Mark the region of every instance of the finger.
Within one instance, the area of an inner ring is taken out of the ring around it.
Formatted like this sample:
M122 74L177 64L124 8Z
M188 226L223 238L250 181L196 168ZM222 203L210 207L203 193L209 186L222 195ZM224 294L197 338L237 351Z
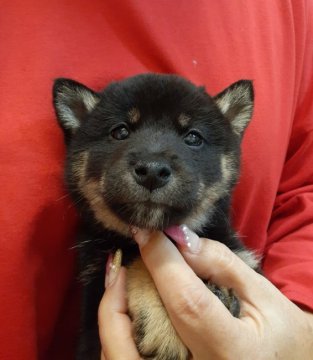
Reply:
M236 323L237 319L233 318L229 312L214 294L207 289L207 288L186 262L172 242L162 232L154 232L150 234L145 231L138 230L134 237L140 247L142 257L155 283L159 293L175 328L188 348L192 350L193 344L198 343L200 337L210 338L212 342L223 344L225 341L225 336L233 337L237 334L238 328Z
M251 268L238 256L223 244L217 241L206 239L200 239L200 245L197 253L190 252L186 247L180 246L179 248L185 260L193 269L198 276L220 286L226 287L230 289L234 289L237 295L243 300L251 302L255 300L259 300L263 302L264 287L267 285L266 279ZM251 298L251 294L253 294L253 299Z
M98 317L100 339L103 351L103 355L107 360L124 359L139 359L140 357L134 342L132 335L132 329L131 322L127 314L126 285L126 273L124 268L121 268L114 283L107 288L99 306Z
M239 250L235 253L220 242L199 237L184 225L180 226L174 226L165 231L179 244L179 249L187 263L189 264L199 277L220 286L226 287L235 290L237 295L243 300L251 302L257 300L264 303L264 293L268 294L268 292L264 291L264 287L268 287L270 284L264 277L254 271L252 267L257 268L258 261L253 253L245 249Z

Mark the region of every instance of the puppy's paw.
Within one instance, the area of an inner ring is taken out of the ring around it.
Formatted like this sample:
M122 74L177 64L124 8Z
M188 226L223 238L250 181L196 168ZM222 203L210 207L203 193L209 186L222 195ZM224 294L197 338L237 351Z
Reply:
M167 313L161 301L151 277L145 267L142 261L138 259L128 267L127 285L129 313L133 322L134 330L134 336L139 352L143 359L166 360L185 360L189 358L188 351L180 339L170 321Z
M235 295L232 289L228 289L225 287L218 287L217 285L208 283L207 286L222 302L234 317L240 317L240 301ZM256 271L260 272L259 264L261 259L253 252L243 248L233 252L250 267Z
M228 289L224 287L218 287L217 285L213 284L206 284L209 290L211 290L222 302L234 317L239 317L240 313L240 303L238 299L234 294L232 290L233 289Z

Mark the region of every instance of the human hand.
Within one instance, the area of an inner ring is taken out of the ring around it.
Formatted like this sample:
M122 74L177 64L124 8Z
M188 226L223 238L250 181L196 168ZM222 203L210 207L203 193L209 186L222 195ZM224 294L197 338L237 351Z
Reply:
M131 322L127 314L126 285L126 268L119 268L121 264L116 264L110 271L111 275L110 277L107 271L106 282L106 291L100 303L98 314L99 334L102 348L101 353L101 360L129 359L131 360L140 359L140 357L132 336L132 327Z
M275 359L312 359L313 349L312 315L305 313L285 297L266 279L252 270L234 254L221 243L210 240L198 239L195 234L190 237L193 241L190 247L179 245L178 249L160 232L149 233L145 231L138 231L134 237L139 244L143 260L151 274L173 324L181 338L191 352L193 359ZM239 319L233 317L216 296L211 293L199 278L199 277L221 286L233 288L241 301L241 315ZM111 341L106 341L106 334L103 338L103 346L108 349L121 343L121 333L126 336L134 351L131 358L129 351L126 359L140 358L131 339L131 329L130 322L123 332L122 326L117 337L111 336ZM122 298L121 293L115 293L114 302ZM126 300L124 308L120 308L122 315L126 316ZM120 351L118 357L107 357L107 359L122 359ZM117 282L113 285L122 289L123 284ZM110 331L112 326L106 321Z

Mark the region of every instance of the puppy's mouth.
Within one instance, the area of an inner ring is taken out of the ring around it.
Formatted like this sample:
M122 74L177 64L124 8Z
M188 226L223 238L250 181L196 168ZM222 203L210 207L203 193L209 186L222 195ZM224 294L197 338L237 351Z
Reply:
M188 215L186 209L170 206L167 204L153 202L150 200L141 202L129 203L109 204L112 210L122 221L126 223L137 227L142 228L153 230L163 230L168 227L180 223L182 223L184 218Z

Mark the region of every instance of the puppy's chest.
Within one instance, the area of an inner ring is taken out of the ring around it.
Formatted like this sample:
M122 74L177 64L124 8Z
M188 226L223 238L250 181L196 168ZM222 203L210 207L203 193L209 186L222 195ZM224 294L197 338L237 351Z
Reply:
M137 246L134 241L129 238L124 237L114 232L105 230L100 232L94 232L89 229L81 229L78 234L78 238L76 247L78 251L79 259L79 277L83 284L87 284L91 282L98 276L102 276L105 270L105 266L108 256L114 253L118 249L122 249L123 256L122 265L126 266L133 262L139 255L139 251Z

